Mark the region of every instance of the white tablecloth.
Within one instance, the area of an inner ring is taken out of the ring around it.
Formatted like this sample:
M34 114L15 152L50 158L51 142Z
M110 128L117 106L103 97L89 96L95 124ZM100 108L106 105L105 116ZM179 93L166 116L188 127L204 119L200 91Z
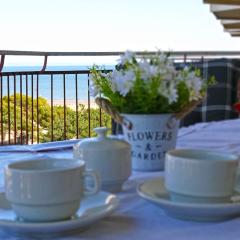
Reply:
M78 234L59 237L57 239L73 240L78 239L91 239L106 240L110 239L117 240L135 240L142 239L153 240L157 239L182 240L200 239L207 240L219 240L223 239L228 240L240 240L240 217L231 220L220 222L197 222L185 221L172 218L166 215L162 209L154 205L139 197L136 192L136 187L138 183L142 182L146 179L153 178L162 175L162 172L144 173L133 173L130 179L126 183L122 192L117 194L120 199L120 207L110 216L103 219L92 226L87 230ZM205 148L214 149L231 152L240 155L240 119L220 122L206 123L197 124L187 128L180 129L178 139L177 148ZM55 145L40 145L41 149L36 146L25 150L21 147L13 149L12 148L0 147L0 188L3 183L2 169L4 165L10 161L14 161L28 157L44 155L51 156L71 156L71 150L67 149L76 141L70 141L60 144L65 144L66 149L60 151L52 149ZM18 238L0 231L0 239L18 240L23 239L30 239L28 238ZM18 150L17 154L11 151ZM45 147L46 151L43 151Z

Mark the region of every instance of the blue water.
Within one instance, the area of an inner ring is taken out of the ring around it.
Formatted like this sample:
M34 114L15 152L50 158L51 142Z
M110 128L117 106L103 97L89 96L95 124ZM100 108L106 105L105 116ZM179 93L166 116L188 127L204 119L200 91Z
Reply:
M39 96L43 97L47 99L51 99L51 75L39 75ZM88 96L88 76L85 74L78 74L78 99L87 100ZM66 84L66 99L72 100L76 98L76 91L75 74L65 74ZM53 99L63 99L64 95L63 86L63 75L53 75ZM88 70L91 66L49 66L46 70L56 71L77 70ZM41 66L31 67L9 67L5 67L2 72L26 71L37 71L41 69ZM32 82L33 84L33 97L36 98L37 76L33 76L33 82L31 76L28 76L28 96L32 96ZM3 96L7 96L7 77L3 77L2 83L3 91ZM26 76L22 76L22 93L26 96ZM10 92L11 96L14 92L14 81L13 77L10 77L9 84ZM20 77L16 75L16 92L20 94ZM108 69L112 69L114 66L107 66Z

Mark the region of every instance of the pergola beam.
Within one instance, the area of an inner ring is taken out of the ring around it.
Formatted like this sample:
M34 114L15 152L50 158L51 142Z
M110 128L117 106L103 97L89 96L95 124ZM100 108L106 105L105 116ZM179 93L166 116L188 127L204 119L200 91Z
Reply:
M240 34L240 29L224 29L224 31L230 33L230 34L235 33L235 34L239 32Z
M215 4L223 4L236 5L240 5L240 0L204 0L204 3Z
M231 33L231 36L234 37L240 37L240 32L238 33Z
M240 20L221 20L221 23L225 29L240 29Z
M233 20L240 19L240 5L238 6L229 5L211 4L210 7L210 9L218 19L231 19Z
M217 19L220 19L222 26L223 24L224 31L229 33L231 36L236 37L240 37L240 0L203 0L204 3L206 3L210 4L210 9Z

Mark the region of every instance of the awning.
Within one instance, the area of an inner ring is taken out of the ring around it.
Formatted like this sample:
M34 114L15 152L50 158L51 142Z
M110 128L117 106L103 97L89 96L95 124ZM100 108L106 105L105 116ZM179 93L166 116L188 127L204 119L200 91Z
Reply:
M208 3L210 5L210 9L217 19L219 19L224 28L224 31L227 32L233 36L239 37L240 35L240 0L204 0L204 3Z

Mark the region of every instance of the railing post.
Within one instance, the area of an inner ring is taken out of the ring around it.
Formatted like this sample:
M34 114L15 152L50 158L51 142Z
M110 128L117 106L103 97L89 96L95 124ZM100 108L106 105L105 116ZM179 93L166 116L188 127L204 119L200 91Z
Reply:
M42 69L41 68L40 72L44 72L46 69L47 65L48 55L45 55L44 58L44 63Z
M185 52L184 57L184 66L186 64L187 58L187 54Z
M5 56L5 54L3 54L1 55L0 64L0 73L1 73L4 66Z

